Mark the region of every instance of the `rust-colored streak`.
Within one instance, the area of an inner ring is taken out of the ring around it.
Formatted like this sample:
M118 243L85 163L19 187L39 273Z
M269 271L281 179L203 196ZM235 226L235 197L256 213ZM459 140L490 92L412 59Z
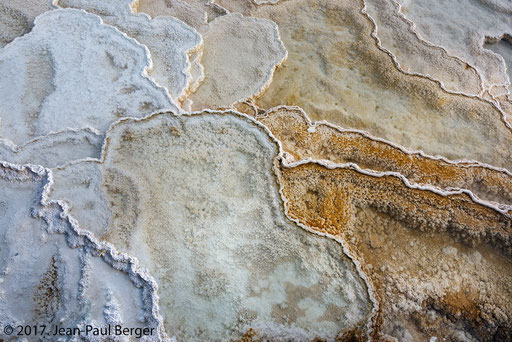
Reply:
M361 265L375 289L375 296L381 304L380 310L373 321L373 340L385 340L390 336L396 336L397 326L406 327L416 341L433 336L448 336L461 329L483 341L512 336L512 326L508 319L512 314L512 298L509 284L512 280L511 243L512 221L511 217L474 202L467 194L440 195L430 191L411 188L396 176L371 176L349 168L329 169L314 162L293 167L280 166L279 173L289 215L313 229L341 237Z
M259 119L282 143L284 150L298 160L309 158L320 160L328 160L334 163L342 163L353 162L364 168L380 171L392 171L400 173L413 182L420 184L428 184L442 188L456 187L469 189L482 199L505 204L512 204L512 177L505 172L477 165L466 163L453 164L440 159L431 158L417 154L409 154L399 148L384 142L376 140L356 131L342 131L325 124L319 124L313 127L309 123L304 113L297 108L281 107L268 112L266 116Z

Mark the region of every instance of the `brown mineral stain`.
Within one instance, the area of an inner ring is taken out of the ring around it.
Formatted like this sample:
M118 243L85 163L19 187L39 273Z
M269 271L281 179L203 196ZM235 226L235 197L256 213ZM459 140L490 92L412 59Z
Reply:
M414 340L423 340L432 336L450 336L457 330L469 331L476 339L488 340L485 336L510 336L511 326L507 318L512 315L512 298L509 284L512 280L511 246L512 218L474 202L466 194L441 196L430 191L408 188L399 178L392 176L375 177L347 168L328 169L314 163L292 167L280 167L280 177L289 215L314 229L340 237L347 245L352 254L361 264L375 290L375 295L381 306L373 321L373 340L385 340L390 336L400 337L395 333L406 328Z
M447 93L435 82L424 77L410 75L398 70L390 55L379 49L373 34L374 24L362 13L363 1L353 1L321 0L313 7L308 0L286 1L274 6L246 7L243 14L272 19L278 24L281 37L288 51L287 65L276 72L272 83L262 96L255 101L261 108L270 108L280 105L295 105L304 108L314 120L324 120L348 128L365 130L376 136L392 141L411 149L420 149L431 155L440 154L452 159L466 159L477 160L501 167L512 167L510 149L512 134L502 120L502 115L496 107L481 99Z
M328 160L335 163L342 163L353 162L364 168L380 171L393 171L403 174L410 181L420 184L428 184L442 188L449 188L458 187L468 189L482 199L507 204L512 204L512 177L505 172L469 163L450 163L441 159L426 157L416 153L410 154L388 143L376 140L355 131L340 130L324 124L317 124L312 132L305 113L295 107L280 107L266 113L259 121L269 128L275 137L282 142L284 150L298 160L310 158L320 160Z
M440 303L442 303L442 310L445 310L450 316L457 317L463 315L467 319L474 322L478 321L481 313L479 308L477 295L473 292L462 289L456 292L449 292L441 299Z
M51 321L59 309L60 303L60 292L57 284L58 278L57 266L55 256L52 256L48 270L43 275L37 288L34 294L33 300L37 304L35 308L35 318Z
M232 340L232 342L251 342L255 341L254 338L256 336L256 332L251 328L248 330L247 330L241 338L237 340Z

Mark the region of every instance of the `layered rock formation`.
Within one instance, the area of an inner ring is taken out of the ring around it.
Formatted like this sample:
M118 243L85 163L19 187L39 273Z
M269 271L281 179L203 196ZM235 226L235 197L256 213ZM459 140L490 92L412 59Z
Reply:
M512 156L512 107L510 87L512 7L503 0L440 1L388 0L275 0L69 0L9 2L0 0L0 326L0 340L16 340L7 327L42 324L72 328L120 326L151 331L148 335L25 336L41 340L248 341L508 341L512 339Z

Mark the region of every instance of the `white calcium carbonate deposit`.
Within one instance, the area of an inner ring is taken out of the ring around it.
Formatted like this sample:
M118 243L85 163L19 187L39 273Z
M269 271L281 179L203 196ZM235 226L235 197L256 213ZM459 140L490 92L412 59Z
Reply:
M365 0L366 12L375 21L376 29L376 35L383 47L391 52L396 58L401 67L408 72L415 74L426 75L441 82L446 89L455 92L459 92L471 95L477 95L482 92L481 79L478 72L463 61L450 55L442 48L433 46L420 39L414 29L410 27L411 23L407 21L399 11L399 5L393 1Z
M2 98L0 109L2 120L0 124L0 136L19 145L35 137L69 128L82 128L91 127L104 132L114 120L124 116L144 116L159 108L178 109L164 88L160 87L151 79L146 76L146 70L151 64L147 48L123 34L113 27L102 24L99 17L75 9L60 9L44 13L36 19L34 29L26 35L17 39L0 51L0 94Z
M148 48L151 54L152 68L147 72L161 86L165 87L175 101L181 101L190 91L192 76L190 71L191 65L189 57L202 48L202 38L194 29L176 18L165 16L152 19L147 15L142 13L135 14L131 13L131 7L129 2L111 1L95 1L63 0L58 3L66 7L81 8L93 13L100 15L105 22L116 27ZM108 11L104 8L110 4Z
M473 67L480 73L485 90L496 96L509 92L505 89L511 83L506 72L506 64L501 56L483 47L487 37L497 38L507 33L512 33L512 20L507 11L500 10L499 1L461 0L455 0L447 2L440 0L425 2L414 0L398 0L402 7L401 11L407 19L411 20L420 37L429 42L443 48L451 55L459 58Z
M104 139L104 135L97 132L91 129L81 129L77 130L67 130L42 136L34 139L20 146L16 146L8 142L0 143L0 160L18 164L33 164L42 165L46 167L55 167L66 163L73 160L89 158L99 158Z
M40 14L55 8L53 4L54 0L26 0L20 1L0 0L0 48L13 41L17 37L19 37L29 32L33 27L34 19Z
M509 91L512 62L512 7L509 0L346 0L0 0L0 341L52 341L231 342L388 341L510 341L512 337L511 263L512 249L512 98ZM50 335L10 336L9 327L47 325ZM85 335L83 331L117 325L130 330L123 335ZM82 329L81 334L53 336L56 328Z
M154 18L161 16L171 16L179 19L191 26L198 29L202 26L207 24L207 20L208 16L206 11L204 11L198 3L182 1L180 0L139 0L137 3L137 11L146 13L147 14Z
M125 326L154 328L154 338L164 337L159 316L154 313L155 282L147 274L134 272L134 258L117 254L107 246L100 245L89 233L81 231L72 218L68 217L59 203L46 201L46 192L51 183L51 175L46 169L38 168L18 167L4 163L0 167L0 238L4 245L0 251L0 326L15 326L32 322L49 327L57 323L64 327L80 327L85 330L86 325L101 327L110 324L121 324ZM52 337L44 336L48 341L57 338L51 330Z
M57 170L52 197L65 199L71 205L71 213L95 226L108 223L107 229L96 232L122 250L137 257L159 283L160 306L167 332L187 341L216 340L231 340L252 327L261 338L278 339L283 338L306 342L318 336L333 341L338 332L364 321L371 308L365 284L337 242L310 234L285 218L272 169L277 146L255 122L231 114L207 113L177 118L165 113L140 121L129 120L116 125L109 133L109 143L103 162L83 162Z

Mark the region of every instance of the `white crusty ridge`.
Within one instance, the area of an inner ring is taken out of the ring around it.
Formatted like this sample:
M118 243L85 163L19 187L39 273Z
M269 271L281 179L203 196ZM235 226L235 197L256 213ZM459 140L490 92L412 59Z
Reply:
M96 159L100 158L103 143L104 135L92 129L86 128L87 129L65 130L60 132L50 133L44 136L40 136L21 145L17 146L8 141L3 141L0 138L0 160L2 160L21 165L26 164L34 164L43 166L49 168L53 168L67 163L74 160L92 158Z
M418 1L393 0L400 5L399 10L404 17L410 21L412 29L416 31L420 38L444 49L451 55L461 59L477 70L483 79L483 92L487 92L493 97L509 93L510 80L506 72L507 67L502 57L483 47L486 37L498 37L506 33L512 33L511 16L507 11L503 12L499 10L498 2L488 2L475 0L463 1L459 0L447 2L435 0L425 3Z
M100 212L110 213L109 226L101 232L106 240L139 259L142 266L147 267L159 283L160 309L168 333L189 342L207 339L228 340L239 337L251 327L259 337L273 339L279 336L299 341L308 341L318 336L332 342L340 331L366 322L371 307L375 307L361 274L343 254L342 248L335 242L313 236L287 221L275 181L275 159L280 157L280 148L262 125L238 113L206 111L178 117L164 113L141 119L123 119L109 131L104 156L101 162L87 161L70 164L56 171L54 198L64 198L71 204L73 216L87 217ZM84 179L95 178L85 190Z
M53 183L51 170L40 167L21 166L0 162L1 201L0 234L6 244L0 255L2 288L0 292L0 322L1 326L21 324L37 319L39 324L55 322L67 327L83 327L87 324L99 327L109 324L121 324L125 326L154 328L151 340L167 340L158 310L155 281L144 269L139 269L137 260L129 255L118 253L112 245L100 242L88 232L80 228L75 219L68 215L68 208L64 202L48 200L47 194ZM96 341L97 337L89 336L85 340Z
M180 103L196 86L191 73L191 57L200 53L202 49L202 38L197 31L180 20L169 16L162 16L152 19L146 13L132 13L136 5L136 1L116 1L78 0L62 0L57 3L61 6L82 9L101 16L105 23L112 25L148 48L150 52L153 67L148 71L148 75L155 79L157 84L166 88L173 100Z
M410 22L404 18L399 5L393 1L365 0L367 15L372 17L376 25L375 32L381 44L395 56L397 61L403 69L413 74L426 75L441 82L447 90L456 93L462 93L472 96L479 95L484 90L480 74L477 70L458 58L450 56L444 48L430 44L419 38L417 33L411 26Z
M59 9L42 14L36 19L34 29L29 33L17 39L0 51L0 95L3 100L0 104L1 121L0 126L0 137L20 145L36 137L68 128L76 129L91 127L105 133L111 123L120 117L127 116L138 117L147 115L158 109L166 108L175 112L180 111L164 88L158 86L147 75L147 71L152 65L146 48L113 27L103 24L98 16L74 9Z

